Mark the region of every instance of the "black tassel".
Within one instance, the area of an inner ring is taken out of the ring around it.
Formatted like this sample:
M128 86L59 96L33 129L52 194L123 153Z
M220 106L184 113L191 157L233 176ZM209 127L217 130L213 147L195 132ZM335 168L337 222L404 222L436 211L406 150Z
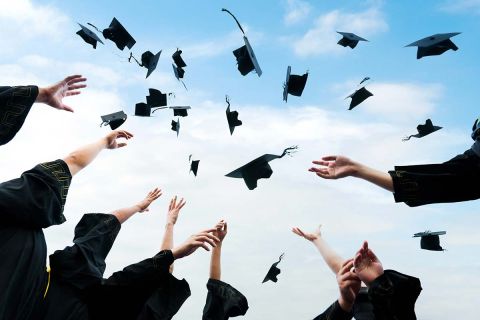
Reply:
M241 31L242 31L243 35L245 35L245 33L242 27L236 17L228 10L224 8L223 7L221 11L224 11L231 15L233 17Z

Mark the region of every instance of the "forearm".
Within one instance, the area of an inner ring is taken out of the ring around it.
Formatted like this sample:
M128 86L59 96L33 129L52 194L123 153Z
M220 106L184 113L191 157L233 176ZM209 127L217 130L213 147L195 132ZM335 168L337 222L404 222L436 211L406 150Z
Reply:
M366 166L362 164L357 163L355 172L352 176L363 179L383 188L391 192L394 192L393 181L391 177L387 172L383 172Z
M165 227L165 232L162 241L160 250L171 250L173 247L173 238L174 224L168 223L167 223Z
M131 217L133 215L138 212L142 210L141 206L137 204L138 205L130 206L132 207L127 207L115 210L111 214L115 216L121 224Z
M96 142L86 145L70 153L67 157L63 159L67 164L70 170L72 176L73 176L92 162L102 150L106 148L107 144L107 141L104 137Z
M322 256L325 262L336 276L337 272L338 273L341 267L343 260L334 250L330 248L326 242L320 237L319 237L313 241L313 243L318 250Z
M210 266L210 279L221 280L221 241L217 246L212 249L211 261Z
M37 103L46 103L48 99L47 91L46 88L42 88L38 87L38 94L35 101Z

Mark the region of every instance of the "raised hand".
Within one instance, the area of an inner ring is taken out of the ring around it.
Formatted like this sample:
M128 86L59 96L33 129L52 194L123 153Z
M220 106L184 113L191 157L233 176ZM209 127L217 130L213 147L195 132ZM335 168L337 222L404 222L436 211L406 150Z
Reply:
M212 234L217 229L208 229L200 232L191 236L181 245L173 249L172 253L175 259L182 258L191 254L196 251L200 246L207 251L210 251L209 245L212 247L216 247L216 243L220 242L220 239Z
M342 156L325 156L320 160L316 161L312 161L312 163L321 166L319 167L311 167L308 171L316 173L316 175L325 179L336 179L354 175L357 170L357 164L350 159L346 157Z
M215 227L215 232L214 230L213 235L219 238L219 239L221 243L227 234L227 222L223 220L220 220Z
M153 189L155 190L150 191L144 199L138 203L138 205L140 208L139 212L148 212L150 204L157 199L162 195L162 193L161 189L157 188Z
M172 224L173 226L176 222L180 211L186 203L182 197L178 203L177 202L177 196L175 196L175 197L171 199L167 215L167 224Z
M380 261L373 252L373 251L368 248L368 242L365 240L362 246L355 256L354 261L355 272L362 281L368 286L377 278L384 273L383 267Z
M123 130L117 130L111 132L105 137L106 141L106 148L111 149L115 149L123 147L127 145L128 144L124 142L120 143L116 140L122 138L128 140L133 137L133 134Z
M320 231L321 225L319 225L314 232L308 233L305 232L300 229L301 228L296 227L292 228L292 232L310 241L312 241L316 240L321 237L321 229Z
M354 259L350 259L345 261L344 261L339 272L337 274L337 281L339 288L340 293L340 297L338 301L342 309L348 312L352 309L354 303L361 286L361 282L357 274L351 270L354 265Z
M44 103L54 108L71 112L75 111L71 107L63 103L63 97L77 95L82 93L78 90L86 87L85 81L88 80L80 75L72 75L67 77L63 80L57 83L47 87L43 88L39 88L39 94L36 101Z

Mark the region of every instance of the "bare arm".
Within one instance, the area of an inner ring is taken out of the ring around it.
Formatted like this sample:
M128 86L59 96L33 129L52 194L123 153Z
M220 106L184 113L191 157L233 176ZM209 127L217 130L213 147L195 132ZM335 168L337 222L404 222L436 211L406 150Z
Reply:
M223 240L227 233L227 224L223 219L216 225L215 230L212 234L217 237L220 241L218 242L216 247L213 247L212 251L210 267L210 279L221 280L221 249Z
M165 228L165 232L163 237L161 246L161 250L171 250L173 247L173 236L174 226L178 218L178 214L185 204L187 202L182 198L177 204L177 195L170 201L169 209L167 215L167 220Z
M296 227L292 229L294 233L312 242L318 250L322 256L325 262L336 276L341 268L344 261L327 243L321 236L320 225L315 231L311 233L307 233L303 232L300 228Z
M144 212L149 210L148 208L151 203L160 197L162 193L159 188L155 188L154 190L150 191L144 199L138 203L130 207L123 208L116 210L111 213L113 215L118 219L121 224L131 217L133 215L138 212Z
M118 130L120 131L113 131L103 138L93 143L84 146L70 153L67 157L63 159L68 166L71 174L73 176L92 162L103 149L114 149L126 146L126 143L118 143L116 139L123 138L128 140L134 136L126 131Z
M321 167L313 167L309 169L310 172L314 172L316 175L325 179L337 179L351 176L363 179L370 182L391 192L394 192L392 177L387 172L383 172L366 166L357 162L355 162L348 158L343 156L327 156L317 161L313 161L313 163Z

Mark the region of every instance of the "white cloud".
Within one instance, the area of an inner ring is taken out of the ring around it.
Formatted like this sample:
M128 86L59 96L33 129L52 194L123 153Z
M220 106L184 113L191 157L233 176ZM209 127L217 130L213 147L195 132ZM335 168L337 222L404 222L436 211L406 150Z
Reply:
M440 9L448 12L457 13L467 13L480 14L480 0L448 0L443 3L440 7Z
M286 7L286 12L284 18L284 23L287 25L292 25L303 21L307 18L310 13L312 8L310 4L307 2L299 0L287 0Z
M315 22L313 27L304 34L302 38L294 42L293 47L296 55L303 57L315 55L346 52L343 48L337 44L340 35L335 31L353 32L362 37L367 39L370 37L388 30L388 25L380 6L376 5L364 11L356 13L343 12L339 10L332 11L318 17Z

